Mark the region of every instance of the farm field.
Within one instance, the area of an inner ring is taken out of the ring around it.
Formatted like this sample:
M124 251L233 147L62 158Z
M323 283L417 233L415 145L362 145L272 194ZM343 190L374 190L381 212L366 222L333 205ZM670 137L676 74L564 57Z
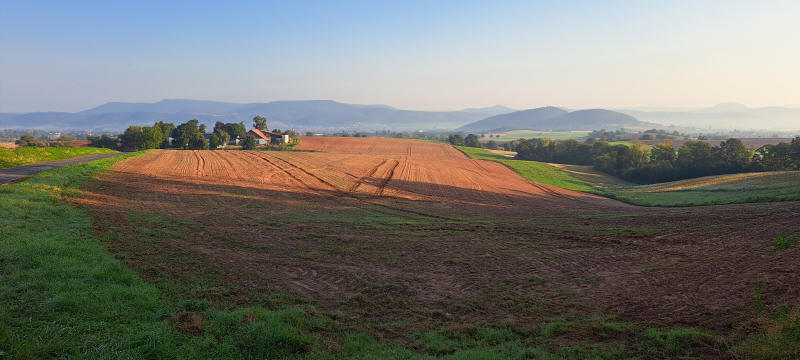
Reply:
M498 137L492 137L480 138L480 142L488 142L489 140L493 140L503 142L517 140L521 138L549 138L555 140L559 140L580 139L585 137L591 132L587 131L552 132L546 131L524 130L514 130L501 133L493 134L491 135L501 135Z
M711 176L663 183L644 185L631 184L595 170L588 166L553 164L575 178L591 184L594 193L606 195L629 203L653 206L686 206L777 201L787 201L800 200L800 171L759 172Z
M647 206L665 206L669 207L682 206L711 205L773 201L785 201L800 200L800 171L764 172L712 176L650 185L636 185L595 170L590 166L545 163L532 161L514 160L510 158L510 153L499 153L483 149L464 147L457 148L472 158L495 161L504 164L529 180L573 190L582 191L609 197L633 204Z
M117 152L109 149L82 147L48 147L44 148L34 147L10 148L0 147L0 168L5 168L41 162L45 161L58 160L87 155L112 153Z
M13 313L0 311L0 324L41 323L21 333L0 325L0 335L12 340L0 351L27 354L87 354L125 353L132 357L203 357L310 358L452 358L456 359L669 358L686 356L724 358L798 354L791 334L796 328L800 248L792 239L800 237L799 202L730 205L673 209L637 207L589 194L529 182L500 163L470 159L450 146L418 141L372 138L303 138L298 152L228 151L152 151L117 162L105 160L106 171L85 182L76 181L88 164L44 174L0 189L19 203L2 203L5 236L33 232L35 227L78 233L86 246L75 253L36 249L64 245L36 243L34 235L17 242L2 242L3 279L14 279L0 290L0 302L15 304ZM64 266L27 273L34 264L19 263L22 253L37 253L43 264L53 263L46 256L91 256L102 264L87 269L81 261L60 260ZM55 288L31 276L47 277L47 270L63 279L74 273L91 280L91 286ZM75 299L94 288L109 289L96 295L102 312ZM47 192L36 207L19 207L38 191ZM51 330L63 323L80 330L65 337ZM50 291L46 297L19 301L19 294L34 296L33 288ZM66 196L73 207L51 209L57 196ZM103 319L113 319L114 332L103 332ZM52 318L53 312L81 316ZM34 215L41 223L25 222ZM79 195L68 187L81 186ZM114 260L127 266L115 269Z
M741 138L742 143L747 147L758 148L765 145L774 145L783 142L791 144L792 138ZM641 142L647 145L653 146L654 145L665 142L665 140L642 140ZM675 148L679 148L683 146L687 140L670 140ZM718 146L720 142L725 140L700 140L714 146Z

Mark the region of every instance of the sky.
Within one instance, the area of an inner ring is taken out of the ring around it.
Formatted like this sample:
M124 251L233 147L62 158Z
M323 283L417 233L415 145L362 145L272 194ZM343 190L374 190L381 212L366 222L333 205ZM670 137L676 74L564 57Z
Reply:
M698 108L731 101L753 106L800 105L800 0L735 1L665 1L649 0L627 1L277 1L17 1L0 1L0 112L79 111L111 101L152 102L171 97L248 103L281 100L328 99L355 104L386 104L403 109L448 110L500 104L519 109L551 105L573 108Z

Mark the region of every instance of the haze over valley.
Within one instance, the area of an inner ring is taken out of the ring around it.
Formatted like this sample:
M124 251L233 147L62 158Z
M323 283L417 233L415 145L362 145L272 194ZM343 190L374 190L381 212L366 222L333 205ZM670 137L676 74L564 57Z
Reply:
M578 130L668 128L691 129L701 131L751 130L780 131L800 131L800 108L776 107L751 108L735 103L725 103L709 108L681 111L652 111L621 109L616 110L598 109L569 109L552 106L521 110L516 110L500 105L451 111L427 111L398 109L387 105L368 105L346 104L330 100L280 101L247 104L183 99L168 99L153 103L112 102L75 113L58 112L0 113L0 129L83 130L106 131L120 131L131 125L150 125L156 121L175 122L197 119L210 126L217 122L246 122L258 114L268 114L272 124L278 128L326 132L349 131L475 131L479 132L521 130L574 131Z

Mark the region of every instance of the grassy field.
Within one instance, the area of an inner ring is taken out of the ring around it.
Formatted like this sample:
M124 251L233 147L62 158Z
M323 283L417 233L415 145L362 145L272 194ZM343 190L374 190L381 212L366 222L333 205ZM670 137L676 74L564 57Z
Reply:
M636 142L640 142L638 141L612 141L614 142L609 142L610 145L624 145L628 147L630 147ZM649 149L653 147L653 145L649 145L642 143L642 144L645 148Z
M489 140L502 141L508 141L517 140L521 138L549 138L555 140L561 140L578 139L586 137L591 132L587 131L557 132L552 132L528 130L515 130L492 135L500 135L500 137L488 137L479 139L483 142L488 142Z
M556 186L572 190L590 192L595 191L591 184L579 179L568 173L548 164L540 162L520 160L516 160L500 153L489 150L462 146L455 147L471 158L483 160L487 160L499 162L507 166L527 179L539 183Z
M47 161L64 159L81 156L97 154L114 153L115 151L109 149L84 147L49 147L45 148L33 147L23 147L21 148L0 148L0 168L5 168Z
M776 201L800 200L800 171L750 173L714 176L648 185L635 185L595 170L590 166L551 164L532 161L514 160L506 156L483 149L464 147L457 148L472 158L500 162L511 168L529 180L573 190L588 192L610 197L633 204L648 206L687 206Z
M148 281L117 259L131 256L124 253L110 254L106 248L122 241L157 250L159 238L184 235L202 223L188 224L155 214L129 213L126 222L134 223L141 233L118 229L122 239L93 231L93 221L86 212L68 204L80 192L79 188L93 189L93 176L128 156L74 165L39 174L19 183L0 187L0 339L0 358L161 358L165 359L202 358L383 359L607 359L654 358L723 353L726 346L721 338L709 332L685 328L661 329L642 324L623 322L595 314L548 315L544 321L529 324L480 322L467 325L442 319L440 327L406 334L404 341L376 338L352 326L349 314L323 312L305 301L273 295L251 294L237 301L219 300L234 290L213 281L205 271L182 280L154 277L154 268L141 269ZM313 208L314 212L303 211L302 225L310 234L297 233L292 236L320 237L324 229L349 228L406 239L461 235L448 230L431 233L442 221L423 217L410 219L407 213L360 217L343 210ZM296 216L262 218L262 226L286 226L285 220L299 220ZM185 254L167 259L176 265L189 264L202 270L202 264ZM763 337L748 343L754 349L773 349L774 337ZM380 297L362 298L359 307L376 305ZM395 285L374 284L375 292ZM373 324L387 329L403 324ZM793 338L788 338L785 348L791 349ZM452 223L456 229L465 224Z

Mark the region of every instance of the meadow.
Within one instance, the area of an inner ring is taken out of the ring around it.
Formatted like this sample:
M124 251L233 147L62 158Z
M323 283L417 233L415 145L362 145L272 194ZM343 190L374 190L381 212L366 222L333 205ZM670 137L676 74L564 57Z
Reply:
M455 146L461 151L472 159L486 160L498 162L510 168L528 180L538 183L545 184L576 191L593 192L595 188L590 183L577 178L569 173L546 163L533 161L519 160L515 160L507 154L505 154L484 149L462 146Z
M800 172L795 171L746 173L703 177L672 182L644 185L636 185L595 170L591 166L552 164L532 161L514 160L507 154L503 155L484 149L465 147L456 147L472 158L499 162L507 166L529 180L573 190L587 192L642 206L661 206L670 207L760 202L800 200Z
M499 141L503 142L516 140L522 138L549 138L555 140L565 140L585 138L590 132L586 131L552 132L548 131L522 130L514 130L491 135L501 135L498 137L488 137L479 139L483 142L487 142L491 140Z
M9 148L0 147L0 168L5 168L18 166L47 161L58 160L87 155L112 153L117 152L109 149L85 147L47 147L43 148L37 147L31 147Z

